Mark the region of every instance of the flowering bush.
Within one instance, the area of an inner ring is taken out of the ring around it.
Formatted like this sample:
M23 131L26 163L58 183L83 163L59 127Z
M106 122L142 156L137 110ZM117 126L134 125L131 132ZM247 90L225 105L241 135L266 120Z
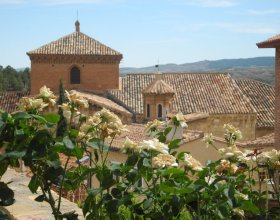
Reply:
M204 166L187 152L178 152L182 140L178 139L168 140L167 136L173 129L186 127L183 115L179 113L166 122L155 120L147 124L145 132L153 138L137 143L127 138L119 152L127 155L127 159L124 163L116 164L111 164L108 158L113 140L126 129L119 118L107 109L103 109L89 116L83 115L80 110L88 107L87 101L73 92L65 92L67 102L62 104L63 114L67 121L67 129L62 137L56 135L56 129L60 119L59 115L43 111L46 107L55 105L56 97L48 88L43 87L38 95L31 98L23 98L20 102L20 111L12 114L2 113L0 121L0 147L6 152L0 155L0 176L4 174L8 166L18 166L20 158L29 167L33 175L29 184L29 189L34 193L43 193L34 200L39 202L46 201L51 207L55 219L77 219L75 212L61 213L61 198L63 190L73 191L79 187L89 178L95 177L99 184L95 187L88 189L88 196L82 204L83 213L86 219L205 219L260 218L277 215L267 208L261 208L256 205L268 198L264 191L255 187L254 172L260 172L259 164L268 169L270 179L275 189L274 195L279 199L279 190L271 173L279 169L279 151L274 150L266 153L252 152L242 152L235 145L235 141L242 137L241 132L231 125L225 125L226 132L225 136L228 146L221 149L216 148L212 135L207 135L205 141L216 149L221 155L221 160L210 162ZM51 190L54 185L59 188L59 196L56 200ZM83 165L84 156L90 159L90 165ZM73 167L68 166L71 159L79 162ZM62 156L66 157L66 161L61 160Z

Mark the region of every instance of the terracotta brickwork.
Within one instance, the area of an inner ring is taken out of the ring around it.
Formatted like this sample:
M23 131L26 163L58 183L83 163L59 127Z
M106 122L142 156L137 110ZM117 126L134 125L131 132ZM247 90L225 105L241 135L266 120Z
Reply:
M162 105L162 117L163 119L167 117L166 116L170 111L173 97L174 96L169 94L163 95L144 94L143 93L144 107L143 105L144 111L144 118L147 120L153 120L159 118L157 117L158 109L158 105ZM151 105L150 106L150 115L151 116L147 117L147 104Z
M45 85L55 92L57 93L59 88L59 79L61 78L63 81L65 89L69 90L73 89L80 90L91 91L101 93L109 89L118 89L119 85L119 64L117 63L58 63L54 64L50 63L31 63L31 94L37 94L40 88ZM80 71L80 84L70 84L70 71L73 66L79 67Z
M278 47L277 49L276 47L275 64L275 147L279 149L280 147L280 47Z

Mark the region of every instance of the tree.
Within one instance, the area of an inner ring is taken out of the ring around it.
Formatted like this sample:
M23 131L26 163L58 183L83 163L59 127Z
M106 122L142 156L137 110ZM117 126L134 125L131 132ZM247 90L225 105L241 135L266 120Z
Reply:
M64 134L67 129L67 123L66 119L63 114L63 111L61 107L59 107L58 112L60 119L58 123L57 130L57 137L63 137ZM59 90L59 94L58 105L61 106L66 101L65 98L65 93L62 80L60 78Z

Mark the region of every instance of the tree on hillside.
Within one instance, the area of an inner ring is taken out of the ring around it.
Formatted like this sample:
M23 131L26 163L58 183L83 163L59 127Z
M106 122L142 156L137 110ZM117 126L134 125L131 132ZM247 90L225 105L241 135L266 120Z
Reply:
M30 72L29 68L27 68L23 71L18 71L12 67L10 66L8 66L4 68L1 65L0 67L0 91L28 91L30 88Z
M57 131L57 137L63 137L64 134L67 129L67 123L66 119L63 114L63 111L61 107L59 107L58 113L60 116L60 121L58 122ZM59 90L59 94L58 105L62 105L66 100L65 99L65 93L62 81L60 78Z

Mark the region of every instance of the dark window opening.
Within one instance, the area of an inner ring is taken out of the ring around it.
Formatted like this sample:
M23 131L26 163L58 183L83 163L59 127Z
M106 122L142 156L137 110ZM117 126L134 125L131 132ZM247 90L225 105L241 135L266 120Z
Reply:
M147 104L147 118L151 117L150 116L150 104Z
M80 72L79 68L75 67L74 66L71 70L70 75L70 83L73 84L80 84Z
M162 118L162 105L160 104L158 104L158 114L157 112L158 118Z

